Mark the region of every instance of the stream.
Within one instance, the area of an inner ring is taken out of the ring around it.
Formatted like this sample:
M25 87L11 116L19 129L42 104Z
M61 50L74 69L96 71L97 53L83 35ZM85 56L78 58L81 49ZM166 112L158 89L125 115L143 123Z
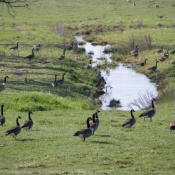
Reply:
M128 64L118 63L115 68L112 69L108 68L107 70L103 70L102 69L101 74L104 78L106 82L106 86L104 90L106 92L103 96L102 94L99 99L101 100L102 104L101 109L105 110L109 110L114 108L109 107L109 104L112 99L119 100L121 105L121 106L116 109L121 110L129 110L132 108L135 110L140 110L138 109L143 108L150 105L150 99L153 97L157 97L158 93L156 84L151 82L149 78L143 74L138 73L133 69L131 65ZM82 47L85 48L85 54L89 54L91 51L91 57L93 61L92 67L94 67L98 64L102 64L102 60L98 58L101 58L106 59L107 62L111 62L110 58L112 54L107 54L103 52L106 47L110 47L110 45L103 46L99 45L95 45L95 46L88 42L85 42L84 45L78 45L78 47ZM83 37L81 36L77 36L75 37L78 43L80 42L84 42ZM139 103L137 102L142 98L143 105L141 105L142 103L137 104ZM143 96L145 100L146 99L144 102L143 98Z

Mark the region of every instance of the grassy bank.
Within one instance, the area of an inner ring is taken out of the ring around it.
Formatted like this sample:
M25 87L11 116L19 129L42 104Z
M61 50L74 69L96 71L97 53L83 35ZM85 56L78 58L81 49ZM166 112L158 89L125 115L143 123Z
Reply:
M156 59L160 58L162 54L156 54L155 50L163 46L165 52L169 47L170 51L175 50L174 37L174 1L145 1L134 0L135 4L120 0L102 0L88 1L74 0L52 1L38 1L30 5L29 9L17 8L15 18L9 15L4 5L0 11L0 80L3 81L4 76L8 75L6 90L0 92L0 104L4 104L4 114L6 118L6 124L0 128L1 148L0 155L1 159L0 174L50 174L54 175L63 174L158 174L174 175L174 155L174 133L170 133L169 123L174 120L175 83L173 63L175 56L171 55L165 62L158 63L158 70L152 73L147 69L155 64ZM92 115L98 107L93 104L97 104L98 98L94 98L97 88L97 69L84 69L90 58L74 50L67 50L65 59L61 61L57 59L62 54L64 43L66 47L71 41L75 41L74 35L82 35L91 33L85 36L85 40L101 43L110 43L116 52L112 57L114 66L119 61L132 63L137 72L145 74L153 81L158 84L159 95L156 104L157 112L152 122L137 117L142 111L134 112L137 122L133 128L128 129L120 127L125 119L130 117L129 111L122 111L114 110L99 112L100 124L96 134L84 142L73 136L76 131L86 127L86 118ZM16 139L5 136L5 131L12 126L15 126L15 119L19 114L22 118L20 123L27 119L28 110L33 110L34 125L31 131L22 131ZM42 49L35 53L35 58L30 61L23 58L32 52L33 45L42 43ZM65 83L54 89L51 85L56 73L60 79L65 72ZM136 59L129 56L130 49L134 49L136 42L140 47L140 55ZM8 49L19 41L19 52ZM142 67L136 65L144 60L148 58L146 66ZM154 7L158 2L159 8ZM64 28L63 33L58 29ZM164 15L163 19L158 17ZM151 39L149 44L147 39Z

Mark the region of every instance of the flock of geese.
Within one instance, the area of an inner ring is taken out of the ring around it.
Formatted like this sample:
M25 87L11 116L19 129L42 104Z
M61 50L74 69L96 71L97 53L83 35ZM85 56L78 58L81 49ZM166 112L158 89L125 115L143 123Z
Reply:
M153 66L147 69L152 72L157 70L157 66L158 62L162 62L166 60L167 60L167 57L168 59L170 54L175 54L175 50L174 50L169 53L169 49L167 49L167 51L163 53L163 51L163 47L161 47L161 48L155 51L155 53L159 53L157 54L164 53L163 54L163 56L162 56L158 59L156 60L156 64ZM139 55L139 48L137 44L136 47L134 50L130 51L130 55L133 57L137 58ZM143 67L144 66L145 66L148 59L146 59L144 60L146 61L139 63L136 64L139 65Z
M75 135L73 136L79 136L84 142L86 138L87 138L93 135L98 128L99 124L99 120L98 116L99 110L97 110L92 116L92 118L88 117L86 121L87 127L87 128L79 130L73 134ZM16 126L14 126L8 129L5 133L6 136L10 135L16 138L16 137L21 131L21 129L29 130L31 129L33 125L33 121L31 118L32 111L28 111L28 120L24 121L22 125L20 125L18 120L22 118L19 115L16 119ZM155 98L153 98L151 102L152 107L148 110L147 110L138 116L140 117L144 117L144 121L146 117L151 119L149 120L152 121L152 117L156 114L156 109L154 105ZM122 127L131 127L135 125L136 124L136 120L133 114L134 110L133 108L130 112L131 114L131 118L126 119L122 125ZM147 69L151 71L156 71L157 69L157 63L165 61L169 56L169 49L167 49L167 50L162 57L157 60L156 61L156 65L149 68ZM55 78L53 82L52 81L52 86L55 87L64 83L64 77L65 73L63 73L61 79L57 80L57 74L55 74ZM3 111L4 105L1 105L0 124L2 126L4 125L5 121L4 113ZM23 58L27 58L30 59L34 58L34 50L40 50L41 45L37 45L39 46L35 46L32 50L32 54L25 57ZM136 49L130 52L131 56L136 57L140 56L139 55L139 49L138 45L136 45ZM8 76L5 76L2 84L0 84L0 92L6 89L6 83ZM175 130L175 121L174 121L170 123L170 131ZM19 42L14 46L9 49L18 50L18 46ZM66 50L64 48L63 53L63 55L58 59L64 59ZM159 53L163 53L163 47L160 48L160 49L155 52ZM144 66L146 65L147 58L143 63L139 63L139 65ZM175 54L175 50L170 53L171 54ZM91 65L91 61L89 64Z
M16 140L16 136L21 132L21 129L28 130L30 130L32 128L33 124L34 124L32 119L31 117L32 111L29 111L28 114L28 120L24 121L22 125L20 125L18 120L22 118L19 115L16 119L16 126L14 126L8 129L5 133L6 136L10 135L14 137ZM3 126L5 122L4 112L3 111L4 105L1 105L1 109L0 120L0 125Z

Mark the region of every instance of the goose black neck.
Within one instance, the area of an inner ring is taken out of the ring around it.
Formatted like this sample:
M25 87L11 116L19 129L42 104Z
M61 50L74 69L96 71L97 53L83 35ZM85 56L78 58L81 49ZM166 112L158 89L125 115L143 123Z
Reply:
M154 105L154 100L152 100L152 108L156 107Z
M134 118L133 111L132 109L131 112L131 117Z
M6 83L6 79L7 77L4 78L4 83Z
M87 121L87 128L91 127L90 126L89 122L90 118L88 118Z
M16 121L17 126L21 126L20 125L18 121L19 118L17 116Z
M145 59L145 65L147 60L148 59Z
M57 74L56 76L55 74L55 82L56 80Z
M3 107L5 106L1 105L1 114L3 117Z
M31 112L28 112L28 119L31 120L32 120L31 117Z
M62 80L64 80L64 73L62 76Z

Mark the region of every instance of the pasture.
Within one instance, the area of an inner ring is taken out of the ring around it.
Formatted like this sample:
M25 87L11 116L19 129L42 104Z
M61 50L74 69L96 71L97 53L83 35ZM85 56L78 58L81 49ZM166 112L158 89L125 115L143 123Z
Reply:
M41 1L39 0L33 3L29 3L29 8L15 8L15 17L10 16L7 9L0 1L0 79L2 83L5 76L9 76L6 89L0 93L0 105L4 104L4 114L7 123L0 127L1 148L0 155L1 159L0 174L6 175L23 174L48 174L52 175L67 174L140 174L162 174L173 175L175 168L174 153L175 155L174 142L175 133L169 131L169 124L174 120L175 112L175 90L174 55L170 55L166 61L158 63L158 70L152 73L147 69L154 65L156 60L160 58L161 54L156 54L155 50L163 46L165 52L169 47L170 51L175 49L174 39L175 33L175 25L174 21L175 11L175 4L173 0L165 1L161 0L157 1L137 0L130 2L119 0L97 0L93 1L81 0ZM64 46L75 40L75 35L85 35L85 40L101 43L108 43L117 51L112 55L113 63L122 62L130 62L138 72L145 74L153 81L157 83L159 94L155 104L157 112L151 123L149 119L138 118L142 111L135 111L136 124L131 128L125 128L121 127L124 120L130 117L130 112L118 110L101 111L99 114L100 124L94 135L88 138L84 142L78 137L72 136L75 132L86 127L86 119L92 115L99 107L99 102L96 94L97 74L100 68L88 69L83 68L89 63L89 57L82 52L75 50L66 50L65 59L61 61L57 59L62 54ZM15 118L21 115L20 124L27 119L28 110L33 110L32 118L34 122L33 128L28 131L22 130L16 139L5 135L5 131L15 125ZM65 72L65 83L55 88L51 85L56 73L60 79ZM140 55L136 59L129 56L129 51L135 47L136 43L140 43ZM34 51L35 57L30 60L23 57L30 55L33 45L42 44L42 48L39 52ZM143 67L135 66L142 61L148 58L147 65ZM19 42L18 51L9 49ZM159 9L154 5L159 4Z

